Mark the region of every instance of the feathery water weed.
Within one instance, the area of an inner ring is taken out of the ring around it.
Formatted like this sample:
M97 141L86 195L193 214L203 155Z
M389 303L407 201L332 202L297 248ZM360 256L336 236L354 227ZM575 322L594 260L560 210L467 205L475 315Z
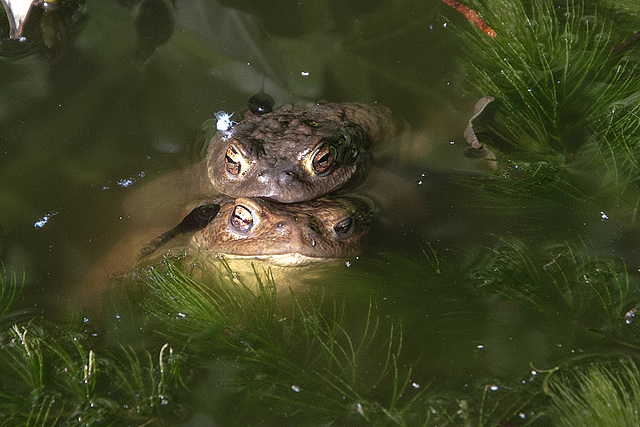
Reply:
M534 0L530 2L512 2L504 0L491 0L484 3L481 9L484 17L498 33L498 37L492 39L470 31L459 32L466 54L472 83L481 94L495 96L497 113L491 129L500 139L500 146L494 147L507 153L515 150L542 154L563 163L570 161L577 148L583 145L594 122L600 120L613 104L636 92L637 84L630 77L625 63L611 56L612 36L611 24L599 15L585 15L583 7L573 2L557 7L550 0Z
M155 363L154 356L149 352L145 352L146 363L143 363L137 353L131 348L122 347L121 351L127 363L120 366L114 364L113 369L120 383L119 387L126 391L127 396L135 396L136 400L133 407L136 413L150 416L162 406L168 405L170 401L170 391L175 385L180 384L184 385L180 376L180 367L181 359L166 342L160 350Z
M3 369L3 386L0 392L0 422L5 423L33 425L49 425L68 424L93 425L101 423L127 425L142 423L177 409L170 397L170 391L181 386L180 373L180 359L166 343L160 351L158 364L154 363L151 353L147 352L147 362L145 366L129 351L122 349L125 358L112 354L86 349L87 341L80 333L71 331L60 336L51 336L41 327L30 323L22 326L14 325L6 335L0 348L0 356L7 361Z
M4 265L0 263L0 325L3 325L7 321L10 316L10 311L16 303L18 297L22 292L25 279L25 273L22 274L20 279L14 269L7 270Z
M639 198L638 189L640 185L640 86L633 99L624 100L612 106L607 115L602 118L596 131L584 148L585 161L583 167L589 170L598 170L601 177L597 197L602 198L608 195L613 196L613 201L610 205L623 207L614 209L622 218L626 217L627 221L635 225L638 216L634 212L637 208Z
M519 302L539 312L554 316L559 314L574 322L579 322L590 328L597 330L614 330L619 329L628 306L640 297L637 285L629 275L623 260L596 255L587 247L575 247L568 244L545 245L534 248L525 246L524 242L512 239L500 238L498 244L488 252L486 259L480 262L470 277L478 282L478 289L491 293L496 293Z
M616 26L621 26L629 35L626 40L636 35L639 30L638 25L638 21L640 18L640 3L634 0L600 0L599 4L604 7L605 5L608 12L615 17ZM640 59L640 51L636 50L635 54L637 59Z
M489 38L475 30L459 31L471 82L480 96L492 95L497 100L488 107L495 114L488 122L488 145L498 154L498 163L503 166L496 174L490 187L518 194L535 205L535 198L527 196L532 183L549 192L552 199L563 194L568 195L567 204L575 211L585 210L611 212L617 222L629 224L638 201L640 129L638 123L640 104L640 81L637 77L639 64L627 55L616 55L612 51L629 33L616 27L619 16L614 21L593 7L571 1L557 7L551 0L532 0L528 2L512 2L504 0L488 0L479 7L485 19L498 33L497 38ZM536 171L538 166L554 170L557 179L550 183L538 182L529 171ZM513 172L520 170L529 176L527 180L512 179ZM500 205L513 205L504 197ZM632 46L631 51L639 51L639 46Z
M344 322L346 308L343 303L313 299L303 300L293 291L286 295L275 293L276 285L268 273L254 272L260 285L257 291L251 288L222 261L221 274L204 275L202 280L196 280L184 272L181 267L167 260L162 268L149 269L146 281L151 290L144 307L165 325L167 337L187 345L187 350L211 359L232 361L237 373L235 386L260 396L257 400L273 404L280 403L284 412L297 408L307 417L311 416L326 419L362 419L371 421L401 417L404 410L419 400L428 387L412 386L412 368L401 363L402 333L398 326L390 325L388 332L384 332L372 301L359 331Z
M557 425L562 426L625 426L638 425L640 421L638 410L640 406L640 372L635 362L630 359L623 359L615 361L594 361L587 365L579 365L559 372L549 378L547 390L551 401L547 413L548 417Z

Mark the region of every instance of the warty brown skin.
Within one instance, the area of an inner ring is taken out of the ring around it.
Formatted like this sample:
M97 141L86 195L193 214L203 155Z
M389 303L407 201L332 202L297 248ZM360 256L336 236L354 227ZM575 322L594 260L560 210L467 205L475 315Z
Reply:
M136 190L125 202L125 217L133 227L172 227L201 201L222 194L238 197L266 197L278 201L288 203L310 200L346 187L353 189L365 178L370 168L372 148L396 135L402 126L388 108L357 103L300 103L293 105L285 105L275 111L258 116L250 112L245 113L245 117L228 131L218 131L210 141L207 155L205 159L186 168L161 177ZM317 175L313 168L313 158L324 141L334 157L327 171ZM228 150L231 145L238 148L234 160L249 167L235 175L229 173L225 164Z
M168 242L150 255L141 255L141 249L167 230L158 227L131 232L125 236L97 262L87 276L81 289L74 289L72 300L80 306L98 308L96 302L108 285L110 278L126 278L139 260L145 266L168 254L181 254L185 249L198 263L206 263L207 267L220 268L219 263L209 264L221 255L228 260L234 260L233 268L243 270L248 281L253 277L253 265L256 260L265 262L270 267L282 267L277 270L278 283L300 285L304 269L295 267L319 265L326 261L355 256L359 253L375 213L373 203L365 197L352 195L332 198L323 198L296 204L284 204L258 198L235 198L219 195L205 202L219 204L219 212L204 229L191 234L180 235Z
M332 199L324 198L293 204L285 204L258 198L224 198L219 201L220 210L217 216L203 229L195 233L189 245L194 249L227 256L265 259L278 265L301 265L320 260L349 257L358 254L363 239L369 229L374 211L374 206L368 199L358 196L347 196Z
M397 131L396 122L388 108L352 103L305 103L285 106L266 114L256 115L248 111L240 122L227 131L218 132L210 142L207 157L207 170L210 181L217 191L235 197L263 197L285 203L293 203L310 200L327 194L349 184L358 185L367 174L371 161L371 149L377 142L392 137Z

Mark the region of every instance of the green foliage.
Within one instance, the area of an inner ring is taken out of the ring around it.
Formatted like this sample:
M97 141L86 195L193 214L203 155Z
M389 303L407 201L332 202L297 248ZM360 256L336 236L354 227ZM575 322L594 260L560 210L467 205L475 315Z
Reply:
M633 324L640 295L635 271L628 271L625 260L635 267L635 257L617 242L636 239L640 181L640 80L638 76L639 45L621 43L631 39L638 23L638 2L607 2L611 8L597 7L588 2L521 1L489 0L473 5L498 35L492 39L473 27L459 33L470 81L479 95L496 97L481 119L489 131L479 136L498 156L496 172L464 179L481 191L473 208L490 214L493 221L506 223L511 237L498 237L498 243L483 254L472 269L471 279L485 295L502 295L555 324L566 324L578 343L587 336L609 351L638 348L640 343ZM590 368L551 374L541 386L550 395L551 409L544 414L556 425L636 425L639 388L636 364L629 361L616 364L594 363Z
M131 348L122 348L122 353L128 363L121 366L114 366L114 370L126 395L136 397L135 406L132 406L136 413L151 416L171 401L171 391L177 384L181 383L180 370L180 361L182 356L175 354L169 344L165 343L160 350L157 359L157 366L154 361L151 353L145 352L146 364L141 362L136 352Z
M184 343L185 350L202 368L204 377L214 376L215 382L193 392L192 402L207 417L241 424L254 419L258 413L262 421L268 423L283 419L298 424L325 422L372 425L495 425L503 420L522 418L533 420L537 416L522 409L539 393L537 387L511 387L503 383L475 386L463 396L440 393L428 384L417 384L415 378L423 376L418 369L426 368L420 361L408 366L401 355L405 340L399 326L385 322L370 298L368 309L358 312L344 302L316 295L280 291L268 271L253 271L253 277L245 280L222 261L220 267L208 266L206 271L186 263L166 258L161 266L150 268L143 277L148 293L143 307L161 323L157 328L168 341ZM429 259L423 262L422 270L410 261L391 255L384 264L416 276L419 271L426 272L426 277L441 277L449 268L432 247ZM435 265L446 267L437 273ZM205 390L217 390L214 397ZM255 287L248 280L255 280L259 286ZM376 281L373 275L367 280Z
M476 203L498 221L510 223L509 232L519 237L502 238L476 266L472 278L479 281L478 288L490 294L501 294L546 316L562 317L576 329L597 331L619 344L635 347L639 341L623 320L638 298L637 276L628 272L623 257L603 255L614 239L635 241L640 181L640 82L634 44L622 54L615 53L615 48L629 36L629 31L615 23L633 19L634 11L620 6L615 14L604 15L602 11L582 3L568 2L560 4L545 0L512 3L501 0L489 0L477 9L497 34L495 40L476 30L459 33L469 61L470 79L480 95L492 95L497 99L490 107L494 109L486 141L498 154L498 171L466 180L483 190Z
M266 405L276 414L300 411L297 416L303 419L339 419L364 420L375 423L388 422L403 424L403 418L421 397L426 388L411 384L412 369L399 362L402 346L402 332L392 324L386 334L381 332L381 320L375 315L376 308L371 304L362 325L363 330L351 331L343 321L346 307L336 302L330 303L328 313L312 298L305 305L295 294L279 295L272 276L254 271L259 290L254 291L223 262L218 274L203 271L204 280L193 279L193 270L187 275L179 265L167 260L162 267L149 269L146 282L150 289L150 296L145 302L146 309L163 323L170 339L183 341L189 350L201 355L204 363L213 358L232 363L236 372L228 390L240 389L251 396L255 404Z
M19 280L15 270L11 269L7 271L3 264L0 264L0 325L4 325L8 321L11 316L10 310L12 309L22 291L25 278L24 272Z
M607 13L615 18L616 26L621 28L622 31L626 31L628 35L627 40L632 37L639 31L637 24L640 17L640 4L634 0L600 0L598 3L602 9L606 10ZM637 48L635 51L635 58L636 60L640 59L640 53ZM626 51L627 55L632 52Z
M605 194L613 194L615 202L620 203L629 211L637 208L640 184L640 88L637 93L612 105L607 115L602 118L597 129L583 151L586 158L590 159L583 167L588 170L596 170L601 173L600 191ZM635 213L631 221L637 226ZM636 75L635 80L639 80Z
M584 217L596 218L600 211L620 225L636 225L640 183L640 80L638 76L638 61L629 53L639 51L638 45L631 45L623 55L614 53L615 49L630 34L616 24L623 19L632 19L634 11L618 8L619 13L607 17L599 10L574 2L557 4L550 0L533 0L529 2L513 2L502 0L488 0L479 7L483 17L497 32L497 37L491 38L476 30L459 32L466 55L470 81L480 95L493 95L496 99L485 115L489 132L483 138L498 156L499 171L479 179L488 191L487 206L499 206L505 214L529 213L522 223L529 225L532 218L548 218L549 212L563 212L563 219L573 219L575 223L585 222ZM566 228L566 222L560 221L557 229ZM545 220L540 226L548 228L551 224Z
M640 424L640 415L637 410L640 405L640 372L636 364L628 358L613 362L595 362L586 366L581 366L554 374L548 380L548 393L551 399L550 408L548 412L549 417L554 420L554 425L563 426L631 426Z
M528 8L525 3L500 0L486 1L481 9L484 18L499 34L494 40L480 33L460 32L463 45L466 49L472 81L481 94L496 96L497 112L493 130L502 143L498 146L508 152L515 150L537 153L552 157L559 156L562 163L571 161L572 156L585 142L593 123L601 120L615 103L640 90L639 83L632 76L625 61L611 56L612 38L611 25L598 15L585 15L581 7L572 2L558 8L549 0L532 0Z
M554 316L560 315L565 317L570 321L579 321L598 329L613 328L621 324L625 314L626 307L638 297L637 284L632 282L624 262L606 257L598 257L588 248L578 249L568 244L552 244L539 247L525 246L523 242L511 239L500 239L499 243L486 254L486 258L472 274L473 280L477 281L479 289L489 293L496 293L512 299L539 312Z
M15 325L3 335L0 347L0 356L4 361L2 370L3 382L0 391L0 423L15 425L90 425L103 424L136 425L176 410L177 404L169 396L168 390L174 390L180 383L180 359L166 343L160 351L157 364L150 353L146 353L146 364L142 364L130 350L122 349L123 357L86 349L89 344L86 338L76 333L68 332L58 336L49 335L42 327L30 323L22 326Z

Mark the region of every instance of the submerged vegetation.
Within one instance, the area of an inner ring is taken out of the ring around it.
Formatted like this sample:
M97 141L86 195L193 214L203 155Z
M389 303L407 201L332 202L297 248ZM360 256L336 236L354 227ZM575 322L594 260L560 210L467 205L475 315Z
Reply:
M42 320L32 319L7 327L0 335L0 352L2 383L0 387L0 422L4 425L94 425L103 423L132 424L161 415L168 398L168 392L181 386L180 369L181 357L166 343L154 355L147 351L141 357L131 349L123 347L111 354L106 351L97 352L91 349L94 344L91 334L84 328L82 320L71 324L66 329L44 325ZM0 279L0 283L3 297L0 301L0 311L5 314L2 324L6 324L12 317L7 315L13 307L20 292L21 285L12 273Z
M105 308L101 326L78 314L64 327L21 311L21 279L9 268L0 277L0 423L14 425L149 425L175 422L247 423L260 414L264 422L400 425L503 425L551 422L556 425L621 425L638 423L640 335L637 316L640 305L638 246L640 239L640 43L626 43L640 27L637 1L578 2L481 0L468 2L497 34L494 39L463 20L455 25L473 97L493 96L495 100L480 118L486 131L478 135L497 157L481 160L494 166L460 178L476 191L468 203L470 217L479 214L490 217L492 242L450 248L426 241L417 255L370 253L312 289L281 291L269 271L254 270L257 289L248 286L224 261L219 270L201 271L183 259L168 259L142 270L127 284L132 292ZM531 334L530 355L511 347L511 341L523 342ZM501 358L513 358L516 373L501 369ZM460 376L446 379L443 366L455 366ZM488 317L504 317L485 331ZM120 334L128 334L130 345L121 345Z
M488 253L482 268L473 272L473 278L479 282L478 289L491 294L499 294L527 305L539 312L549 315L562 315L572 319L595 323L600 322L608 328L616 326L624 316L626 307L640 297L636 283L631 283L625 264L608 257L600 258L591 254L589 248L578 248L565 244L539 248L532 245L526 247L520 241L504 240Z
M242 390L241 399L249 399L267 411L290 414L293 419L321 420L356 419L381 422L398 419L420 399L426 388L412 382L412 368L401 362L402 332L395 326L383 327L372 302L364 319L364 330L354 333L343 321L345 305L331 300L329 310L322 310L320 301L312 298L306 304L292 291L288 297L277 296L275 284L269 275L256 274L260 289L253 291L223 263L222 274L214 277L207 273L204 282L195 280L177 265L167 262L162 269L151 269L146 279L151 293L145 303L147 310L162 323L170 339L180 342L206 366L226 364L234 367L226 379L230 401L237 397L230 389ZM221 407L208 416L219 417Z
M628 359L624 359L605 363L595 363L555 375L550 376L546 390L551 399L550 415L557 425L568 426L581 426L585 425L600 426L631 426L640 424L640 415L637 409L640 402L640 372L637 365Z
M286 298L279 294L268 272L254 272L259 288L250 287L223 262L219 270L197 271L183 260L166 258L162 264L142 270L129 291L144 294L142 305L156 321L142 320L145 330L154 330L156 338L144 346L155 350L107 344L109 332L101 339L80 319L63 329L30 321L7 328L0 343L0 357L4 358L2 376L12 386L0 388L0 403L5 422L29 425L92 425L97 423L129 425L166 421L188 414L199 419L248 422L259 412L264 421L286 419L304 423L323 421L389 425L435 424L440 425L495 425L504 420L534 421L539 418L577 420L569 412L557 417L564 405L578 406L599 388L581 383L577 389L574 381L589 375L589 381L608 381L624 405L628 405L631 381L608 378L609 363L590 360L593 372L583 375L570 359L560 369L531 372L537 374L510 384L483 380L462 396L443 392L424 378L420 358L411 360L401 353L406 344L399 322L384 321L372 297L363 315L347 316L349 303L328 296L290 291ZM506 295L554 322L578 324L585 332L593 330L600 345L629 349L638 345L633 314L621 312L630 297L628 280L622 264L590 257L587 253L567 246L543 252L537 260L518 243L507 241L490 256L491 263L475 261L485 267L460 284L469 292ZM460 280L460 275L434 251L420 266L404 263L418 277L448 276L448 280ZM114 306L116 317L125 316L128 296ZM624 365L630 373L637 366L630 360ZM216 396L206 393L214 381ZM434 258L441 270L433 270ZM351 281L352 286L366 285Z
M640 86L638 57L630 53L637 52L638 46L630 45L621 52L615 50L632 34L627 31L614 31L619 27L605 14L606 8L576 2L556 3L551 1L513 2L490 0L482 4L483 16L499 34L496 40L461 31L460 40L467 53L464 58L473 58L469 63L471 82L480 94L494 96L493 117L485 122L488 130L485 141L498 156L499 169L495 179L487 182L487 186L494 187L532 208L542 200L562 200L559 207L565 210L588 212L593 215L600 213L624 225L635 225L640 181Z

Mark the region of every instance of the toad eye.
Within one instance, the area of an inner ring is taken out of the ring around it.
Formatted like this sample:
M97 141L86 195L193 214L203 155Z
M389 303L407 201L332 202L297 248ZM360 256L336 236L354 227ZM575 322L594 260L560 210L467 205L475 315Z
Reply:
M318 175L322 175L327 174L330 170L333 163L334 157L331 147L326 145L322 145L318 149L313 156L312 161L312 165L313 169Z
M224 161L227 172L233 175L239 175L241 171L241 165L243 161L243 157L236 147L232 146L229 146L226 153Z
M347 217L336 224L333 228L339 238L344 238L348 237L352 233L354 229L355 223L354 219L351 217Z
M251 230L253 226L254 222L253 215L249 209L242 205L236 205L233 210L229 220L231 227L241 232L245 233Z

